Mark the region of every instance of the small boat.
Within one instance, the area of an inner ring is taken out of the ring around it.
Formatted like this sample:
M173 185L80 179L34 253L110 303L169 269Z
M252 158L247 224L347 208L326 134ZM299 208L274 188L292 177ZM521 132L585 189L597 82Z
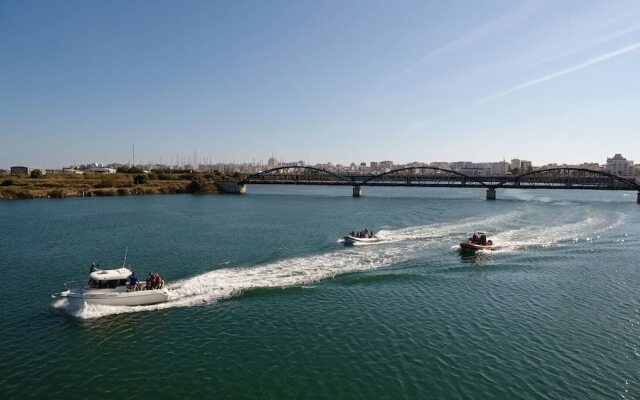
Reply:
M369 238L365 238L355 237L350 235L346 235L345 237L344 235L344 243L349 244L371 244L380 242L383 240L379 237L374 235L374 236Z
M470 250L474 251L479 250L491 250L497 247L492 240L486 240L486 234L482 232L476 232L473 236L466 241L460 243L461 249L466 250Z
M353 232L350 234L344 236L344 244L372 244L377 243L382 241L382 238L371 231L365 230L358 232Z
M157 304L168 301L169 295L169 290L160 276L152 273L145 286L140 282L131 270L125 267L126 256L121 268L113 269L99 269L96 265L92 264L87 285L73 288L68 288L66 283L67 290L56 293L52 297L67 299L71 302L117 306L133 306Z

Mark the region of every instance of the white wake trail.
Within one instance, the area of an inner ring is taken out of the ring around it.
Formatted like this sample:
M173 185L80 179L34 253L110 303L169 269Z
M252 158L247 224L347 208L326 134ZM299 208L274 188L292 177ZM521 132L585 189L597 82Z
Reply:
M343 249L323 254L293 258L255 266L216 269L190 278L180 280L170 284L171 294L168 302L149 306L107 306L86 304L75 310L66 300L57 301L53 306L64 310L79 318L85 319L98 318L109 315L210 304L239 295L244 291L259 288L302 286L329 279L341 274L373 270L390 266L401 262L420 257L426 248L434 244L435 239L468 232L480 226L495 225L518 216L519 212L511 212L500 216L467 218L453 224L441 223L379 232L389 241L388 245L371 246Z

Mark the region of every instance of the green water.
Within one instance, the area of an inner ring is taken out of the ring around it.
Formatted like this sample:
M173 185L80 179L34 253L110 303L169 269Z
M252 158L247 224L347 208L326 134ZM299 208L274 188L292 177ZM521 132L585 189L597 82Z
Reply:
M198 196L184 195L0 202L0 271L4 277L0 295L0 393L3 398L259 398L264 399L315 398L578 399L640 399L640 208L633 192L499 191L497 201L486 201L482 190L386 188L365 188L364 198L350 198L350 188L250 186L247 196ZM49 296L69 280L86 281L90 261L117 265L128 245L128 264L142 276L153 270L160 273L174 290L169 304L135 308L94 306L75 309ZM485 230L502 248L496 252L461 255L455 246L475 230ZM380 231L389 242L381 245L346 247L337 241L344 233L365 228Z

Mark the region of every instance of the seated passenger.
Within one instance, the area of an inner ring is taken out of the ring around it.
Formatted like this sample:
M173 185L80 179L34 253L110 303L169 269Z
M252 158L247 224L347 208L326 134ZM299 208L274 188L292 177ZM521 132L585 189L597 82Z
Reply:
M163 282L161 278L157 273L153 273L152 278L152 288L154 289L158 289L162 288Z

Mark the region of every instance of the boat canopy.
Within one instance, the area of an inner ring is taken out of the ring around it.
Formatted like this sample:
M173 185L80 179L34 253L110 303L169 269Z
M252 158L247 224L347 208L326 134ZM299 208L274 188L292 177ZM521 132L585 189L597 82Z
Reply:
M128 279L133 273L127 268L118 268L120 269L104 270L97 270L90 273L90 278L96 281L102 281L115 280Z

